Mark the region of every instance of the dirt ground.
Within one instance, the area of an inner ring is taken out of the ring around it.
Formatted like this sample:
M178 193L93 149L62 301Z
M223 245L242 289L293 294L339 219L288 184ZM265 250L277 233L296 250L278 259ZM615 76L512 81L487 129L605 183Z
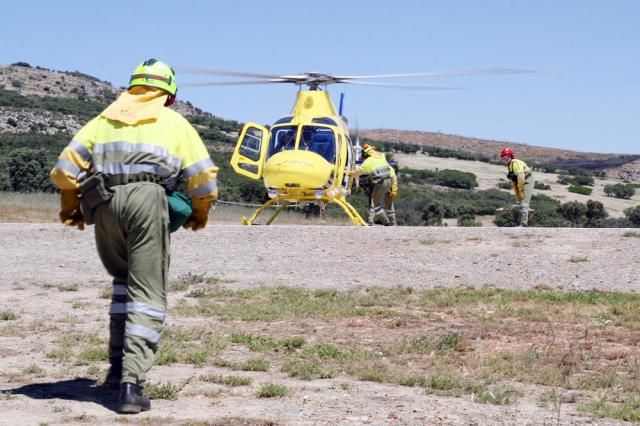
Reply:
M305 381L290 377L278 368L249 373L253 384L208 395L197 382L188 382L195 375L229 373L225 368L207 364L201 367L180 363L155 366L150 373L149 381L187 383L175 400L154 400L152 411L133 417L119 416L115 411L117 396L97 386L108 365L103 361L98 372L87 367L72 367L46 356L62 331L95 332L106 338L109 299L100 296L110 282L95 252L92 227L82 232L55 224L0 224L0 311L12 311L18 318L0 322L0 424L231 424L352 425L440 424L455 425L625 424L611 419L594 419L576 410L574 403L563 404L559 413L535 403L541 389L531 385L514 404L502 406L476 403L470 396L457 398L428 395L421 388L360 381L346 375L328 379ZM574 292L593 289L634 293L640 289L638 271L640 239L623 236L629 229L538 229L472 228L307 226L291 225L259 226L213 225L196 234L182 230L172 236L172 280L189 273L217 277L227 288L242 289L269 286L346 290L358 287L388 287L405 286L417 289L470 286L527 289L542 285ZM319 333L346 333L345 338L372 340L385 331L369 326L358 329L358 322L345 322L342 330L324 328L321 320L306 320ZM263 383L279 383L294 391L282 398L257 398L254 390ZM233 322L222 323L213 318L206 323L213 331L225 334L233 332ZM189 326L188 320L169 314L168 324ZM184 295L170 292L170 307L174 307ZM231 346L225 355L232 357L241 349ZM75 291L62 291L65 286L75 286Z

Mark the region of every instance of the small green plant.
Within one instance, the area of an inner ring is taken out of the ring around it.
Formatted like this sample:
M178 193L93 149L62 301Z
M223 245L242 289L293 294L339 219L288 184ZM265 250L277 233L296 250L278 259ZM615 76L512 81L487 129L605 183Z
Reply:
M459 344L463 341L464 337L457 333L451 333L440 338L435 345L436 350L456 350Z
M270 384L265 384L259 387L257 391L256 390L256 395L260 398L268 398L285 397L289 393L288 389L284 386L276 384L268 383Z
M589 260L587 257L583 256L572 256L569 260L569 262L574 263L581 263L588 262Z
M152 399L176 400L179 393L185 385L176 385L169 383L159 383L157 384L150 384L144 387L144 392Z
M186 274L178 276L177 281L170 282L169 289L172 291L183 291L187 290L189 286L199 284L205 282L206 280L205 274L193 274L190 272Z
M62 283L57 286L57 287L60 292L71 292L78 291L80 286L76 283Z
M284 339L281 343L287 351L293 351L302 347L305 343L305 339L302 337L297 336L290 338Z
M226 376L218 375L204 375L200 376L200 380L213 383L221 384L234 387L239 386L243 386L251 384L252 380L250 377L239 376L235 375Z
M110 299L112 298L113 286L111 285L106 285L101 291L99 297L102 299Z
M269 367L269 363L265 360L260 358L250 358L244 362L239 364L239 369L243 371L268 371Z
M16 320L18 317L18 315L12 311L8 310L0 310L0 320L5 321Z
M108 352L106 349L94 347L89 347L80 352L78 356L78 363L82 365L94 362L104 361L108 361Z
M550 190L551 188L551 186L550 185L539 182L535 182L534 187L534 189L539 190Z
M476 396L475 401L486 404L499 405L509 405L515 403L517 396L517 392L513 389L509 387L499 389L495 390L486 390L482 391Z
M255 352L267 352L277 347L278 345L276 341L272 338L267 336L255 336L242 333L233 333L230 338L232 343L241 343L247 346L251 350Z
M628 231L623 234L623 237L640 238L640 232Z
M302 380L310 380L318 378L322 379L335 377L336 372L331 369L320 364L316 361L304 360L287 360L283 365L281 371L289 374L289 376L298 378Z
M269 367L269 363L265 360L261 358L251 358L242 362L237 362L226 360L222 358L216 358L213 362L213 364L219 367L229 368L233 370L248 371L268 371Z
M31 365L23 370L23 373L28 374L32 374L40 376L44 375L45 371L45 370L35 364L31 364Z
M17 398L15 395L10 392L6 391L0 391L0 400L9 400Z
M83 309L89 306L91 305L89 304L91 303L78 300L74 300L72 303L72 309Z
M207 296L207 290L203 288L195 288L191 290L185 295L187 297L198 298Z

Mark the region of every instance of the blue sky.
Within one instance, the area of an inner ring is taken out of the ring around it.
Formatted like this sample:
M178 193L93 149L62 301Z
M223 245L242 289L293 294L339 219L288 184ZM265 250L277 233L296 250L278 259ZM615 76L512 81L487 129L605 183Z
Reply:
M0 28L0 64L22 61L57 70L82 71L122 87L127 84L129 73L146 58L157 57L176 67L204 67L242 71L287 74L314 71L346 75L520 67L546 70L543 74L436 78L398 81L404 83L464 87L458 91L412 91L339 85L328 88L337 104L340 91L346 94L345 116L362 128L389 128L432 131L545 146L596 152L640 153L640 24L640 1L548 0L352 1L197 1L193 0L140 2L40 1L28 0L5 2L2 7L3 24ZM285 85L214 88L180 88L179 97L223 118L270 123L290 110L297 87ZM178 83L204 81L202 76L177 74Z

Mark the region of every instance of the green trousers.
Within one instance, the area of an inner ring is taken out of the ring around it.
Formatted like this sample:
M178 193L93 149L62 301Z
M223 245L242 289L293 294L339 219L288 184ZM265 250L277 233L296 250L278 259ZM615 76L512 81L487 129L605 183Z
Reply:
M122 383L142 384L152 364L162 331L166 312L170 242L168 226L168 208L164 188L154 183L140 182L112 187L114 195L110 201L99 206L95 213L95 234L97 249L102 262L109 274L113 276L113 293L110 311L110 330L109 353L112 363L122 362Z
M384 225L396 225L396 218L394 206L394 203L390 196L391 180L389 179L384 179L379 183L373 183L372 190L370 197L370 204L367 221L368 225L373 225L375 223L380 223Z
M523 191L524 198L519 204L521 215L521 224L528 225L528 220L530 204L535 184L535 179L532 173L526 180Z

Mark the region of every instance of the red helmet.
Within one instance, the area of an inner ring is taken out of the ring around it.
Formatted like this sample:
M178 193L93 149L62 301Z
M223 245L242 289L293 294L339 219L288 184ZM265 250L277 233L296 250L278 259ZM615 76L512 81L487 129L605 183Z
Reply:
M515 155L513 150L507 148L503 148L501 152L501 157L504 157L508 155L512 157L510 158L515 158Z

